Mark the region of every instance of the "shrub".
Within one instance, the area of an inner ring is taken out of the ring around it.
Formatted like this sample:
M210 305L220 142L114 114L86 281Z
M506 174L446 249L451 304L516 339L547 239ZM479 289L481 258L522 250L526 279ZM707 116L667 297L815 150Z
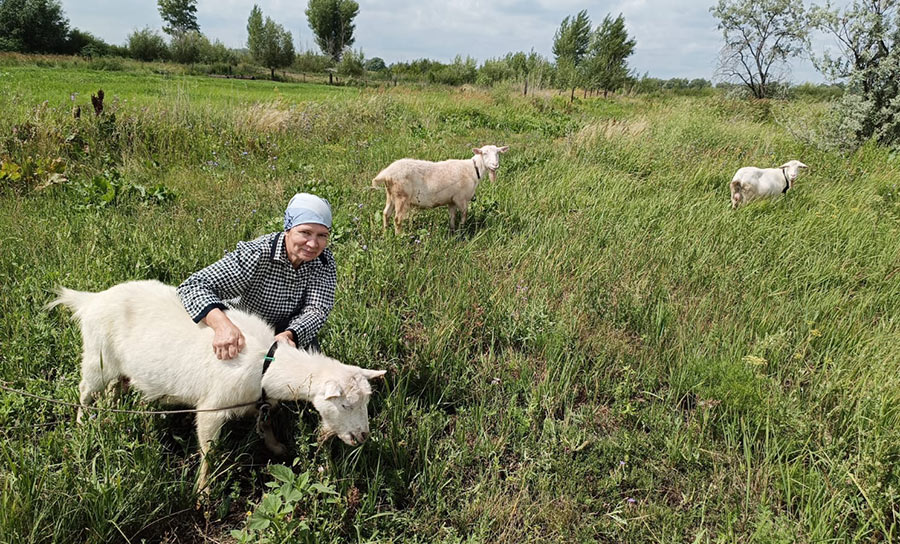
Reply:
M133 31L128 37L128 50L131 57L138 60L145 61L164 60L168 58L168 49L162 36L148 27L142 29Z

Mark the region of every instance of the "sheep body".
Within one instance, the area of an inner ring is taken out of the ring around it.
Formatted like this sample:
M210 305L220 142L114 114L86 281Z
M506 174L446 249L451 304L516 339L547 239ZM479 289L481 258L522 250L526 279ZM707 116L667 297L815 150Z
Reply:
M734 175L730 184L732 208L760 197L776 196L792 188L801 168L805 169L807 166L798 160L791 160L777 168L741 167Z
M364 441L368 433L367 402L372 391L367 380L383 375L384 371L372 371L344 364L320 354L308 353L281 343L267 371L263 374L263 361L274 339L274 330L259 317L236 310L228 310L229 318L241 329L246 341L244 349L232 360L218 360L212 350L213 330L203 324L195 324L183 308L174 288L156 281L134 281L117 285L101 292L92 293L60 288L57 299L48 304L48 308L61 304L72 309L82 331L83 351L79 389L81 406L86 406L111 382L125 378L149 400L160 399L166 402L191 406L199 410L219 410L197 413L196 426L202 457L197 489L204 489L207 482L208 464L206 457L211 442L217 439L224 421L256 411L255 404L264 388L267 397L276 400L303 400L312 402L322 417L323 434L334 435L351 445ZM265 443L277 451L281 448L268 428ZM82 420L83 410L79 409L78 422Z
M399 233L403 221L411 208L431 208L447 205L450 216L450 228L455 230L457 210L460 214L460 227L465 223L468 204L473 198L478 185L486 173L493 182L496 178L496 171L499 166L499 154L508 150L508 145L501 148L491 145L473 149L474 155L471 159L453 159L436 162L406 158L397 160L381 171L373 180L372 187L384 186L386 193L386 205L383 212L383 227L387 228L388 219L393 215L395 232Z

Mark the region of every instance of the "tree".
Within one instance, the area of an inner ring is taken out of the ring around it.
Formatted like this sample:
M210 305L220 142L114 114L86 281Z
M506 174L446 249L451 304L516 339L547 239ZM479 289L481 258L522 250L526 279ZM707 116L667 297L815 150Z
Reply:
M383 59L379 57L372 57L374 58L367 59L364 64L365 70L373 72L380 72L388 69Z
M0 0L0 50L16 51L27 53L57 53L66 51L69 30L69 23L58 0Z
M169 47L170 58L175 62L185 64L193 64L201 61L211 47L209 40L202 34L197 31L186 31L175 34L171 39Z
M586 79L593 88L604 90L604 97L610 91L619 90L629 79L629 71L625 60L632 54L636 45L636 41L628 36L623 16L620 14L614 21L608 14L604 19L601 25L592 34L588 55L584 63L586 75Z
M143 30L135 30L129 35L127 39L129 55L133 58L139 60L144 61L165 60L168 56L168 50L164 38L155 31L146 26Z
M365 58L362 49L356 51L349 49L344 53L340 62L337 67L338 73L347 78L353 78L360 79L365 73Z
M332 57L336 63L340 60L342 53L354 43L355 39L353 35L355 28L352 22L359 12L359 4L353 0L310 0L305 12L310 28L314 31L316 42L322 52Z
M720 57L718 72L720 76L729 81L739 80L757 98L765 98L771 95L778 77L776 71L792 57L801 52L806 35L802 0L719 0L718 4L709 9L719 21L718 28L722 31L725 42Z
M254 5L249 16L247 25L248 35L248 46L251 55L256 62L270 69L272 79L275 79L275 69L290 66L294 61L294 49L291 33L268 17L263 21L262 13L258 6Z
M574 92L578 82L578 69L588 50L591 32L591 24L586 10L582 10L574 17L566 16L555 34L552 50L556 59L559 81L572 89L570 100L574 100Z
M815 66L833 82L842 81L847 83L845 96L835 110L836 118L833 130L851 133L844 145L852 145L873 137L886 144L900 143L900 3L896 0L856 0L841 11L829 5L813 7L810 12L811 25L833 37L838 47L837 55L833 56L827 52L820 55L811 54Z
M166 24L163 28L164 32L174 37L174 36L191 31L199 32L199 27L196 17L197 5L197 0L158 0L158 8L160 15Z

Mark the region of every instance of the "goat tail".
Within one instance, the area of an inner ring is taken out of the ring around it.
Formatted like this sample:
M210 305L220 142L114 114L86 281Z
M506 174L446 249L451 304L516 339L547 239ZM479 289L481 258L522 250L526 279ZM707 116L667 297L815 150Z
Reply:
M55 291L57 294L57 298L45 304L44 309L48 311L59 305L65 306L77 313L88 301L88 300L94 293L78 291L59 286Z
M743 195L741 193L741 182L739 179L731 180L730 186L732 206L733 208L739 205L743 199Z
M381 174L383 173L379 173L373 180L371 186L373 188L377 188L381 186L386 186L388 179Z

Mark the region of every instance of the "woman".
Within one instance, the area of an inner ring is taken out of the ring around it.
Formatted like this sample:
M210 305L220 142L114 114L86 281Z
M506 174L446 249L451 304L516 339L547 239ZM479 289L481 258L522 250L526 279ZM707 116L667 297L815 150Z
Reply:
M297 193L290 201L285 212L284 231L268 234L247 242L239 242L236 249L215 263L193 274L178 287L177 291L185 308L196 323L202 322L214 330L213 349L220 360L234 358L244 347L244 335L228 318L225 309L235 308L254 313L275 327L277 339L283 339L295 346L318 351L317 335L333 307L336 282L336 267L334 258L327 246L332 220L331 205L324 199L308 193Z

